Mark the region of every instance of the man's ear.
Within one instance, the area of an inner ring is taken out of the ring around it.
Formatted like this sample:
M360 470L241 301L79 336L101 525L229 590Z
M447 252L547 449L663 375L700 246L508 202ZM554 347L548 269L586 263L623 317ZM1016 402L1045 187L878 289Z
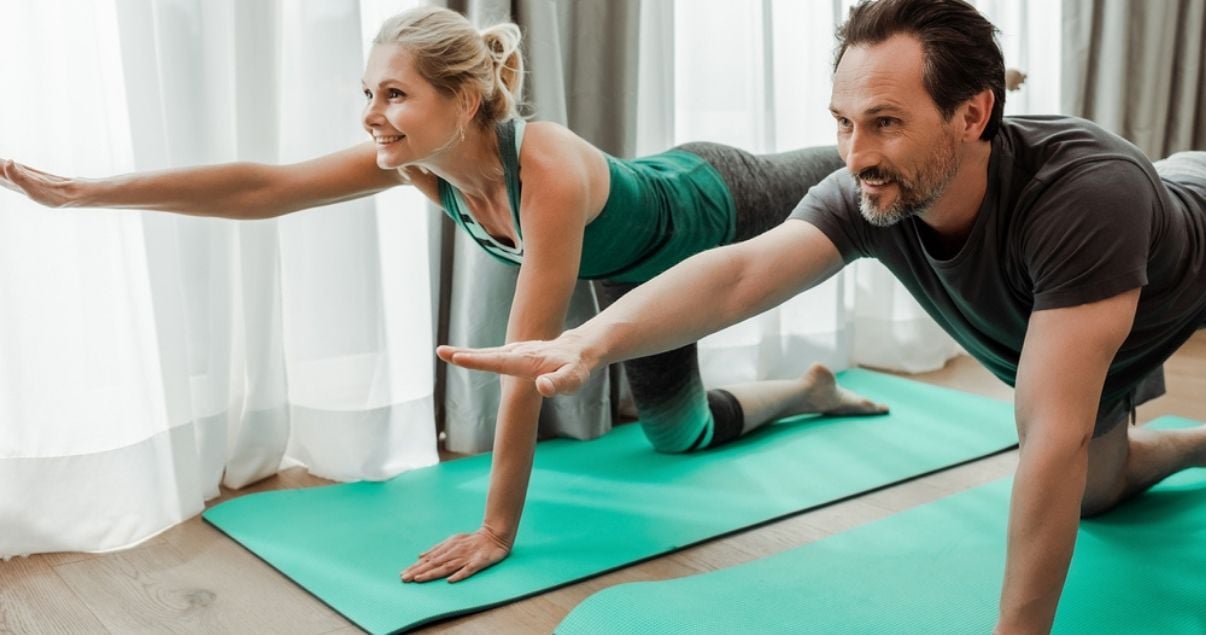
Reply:
M958 122L962 125L961 138L965 141L974 141L980 138L991 117L995 103L995 95L991 88L986 88L970 98L962 105L956 115Z

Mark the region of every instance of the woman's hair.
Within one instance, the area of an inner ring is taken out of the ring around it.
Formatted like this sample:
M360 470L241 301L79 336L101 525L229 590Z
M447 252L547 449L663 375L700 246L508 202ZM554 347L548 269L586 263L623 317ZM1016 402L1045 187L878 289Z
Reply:
M372 42L376 45L389 44L401 45L411 54L418 73L446 96L455 96L466 90L481 97L475 119L485 128L518 115L523 83L523 62L520 51L521 31L514 23L497 24L479 32L462 14L444 8L425 6L412 9L387 19Z

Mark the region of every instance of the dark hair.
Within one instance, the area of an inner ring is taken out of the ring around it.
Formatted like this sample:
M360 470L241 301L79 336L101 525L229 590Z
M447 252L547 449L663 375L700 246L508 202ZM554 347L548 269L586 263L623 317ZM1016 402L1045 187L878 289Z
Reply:
M990 118L980 138L990 141L999 129L1005 101L1003 54L996 39L998 29L971 5L961 0L864 0L851 9L847 20L837 31L837 46L834 64L835 71L848 47L878 44L897 34L913 35L922 43L924 57L923 78L925 88L944 117L949 120L959 105L985 89L992 88L995 102Z

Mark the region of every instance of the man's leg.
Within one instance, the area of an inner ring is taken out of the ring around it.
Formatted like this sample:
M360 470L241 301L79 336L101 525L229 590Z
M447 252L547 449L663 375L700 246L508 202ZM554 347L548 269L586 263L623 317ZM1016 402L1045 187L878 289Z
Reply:
M1184 429L1160 430L1127 426L1128 412L1122 412L1110 430L1090 441L1088 475L1082 507L1082 517L1089 517L1108 511L1120 503L1143 492L1172 474L1191 467L1206 467L1206 424Z

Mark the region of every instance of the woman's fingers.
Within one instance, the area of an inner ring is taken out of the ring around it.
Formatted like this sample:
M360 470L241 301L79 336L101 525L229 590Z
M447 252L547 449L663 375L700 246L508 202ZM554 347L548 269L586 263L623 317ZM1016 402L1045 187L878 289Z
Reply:
M460 558L453 558L417 571L409 579L403 576L403 582L425 582L446 577L447 575L464 567L465 563L464 559Z
M0 175L3 175L0 179L0 184L6 188L25 195L25 190L17 181L23 177L19 173L19 167L10 160L5 160L0 166Z
M471 558L465 565L448 577L448 583L454 583L469 577L482 570L491 566L501 560L501 558L493 559L482 556Z
M438 545L401 573L400 577L403 582L423 582L448 577L449 582L458 582L506 558L510 547L488 532L479 531L472 534L459 534Z

